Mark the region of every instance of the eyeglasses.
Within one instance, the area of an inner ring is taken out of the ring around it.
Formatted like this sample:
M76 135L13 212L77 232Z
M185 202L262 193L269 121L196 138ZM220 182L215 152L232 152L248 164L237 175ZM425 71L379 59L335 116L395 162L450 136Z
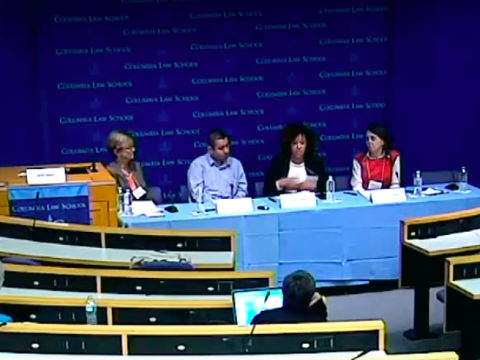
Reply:
M134 151L135 149L135 147L133 146L129 146L131 147L118 147L117 150L120 151L126 150L127 151Z

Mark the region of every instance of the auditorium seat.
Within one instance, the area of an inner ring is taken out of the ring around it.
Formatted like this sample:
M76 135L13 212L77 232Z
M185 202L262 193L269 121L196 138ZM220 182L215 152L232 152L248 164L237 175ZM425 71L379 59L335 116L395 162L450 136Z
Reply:
M446 295L445 289L442 289L438 291L436 295L437 300L441 302L441 303L445 303L445 293Z
M458 182L460 178L460 172L458 171L431 171L429 172L423 172L421 173L424 186L425 185L432 184L447 183Z
M350 184L351 176L349 175L343 175L341 176L336 176L334 177L336 185L336 191L343 191L350 190L351 186Z

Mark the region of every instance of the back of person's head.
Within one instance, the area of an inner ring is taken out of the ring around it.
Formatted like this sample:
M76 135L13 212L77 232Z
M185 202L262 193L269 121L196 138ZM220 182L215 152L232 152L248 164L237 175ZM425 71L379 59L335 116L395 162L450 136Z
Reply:
M290 274L284 279L282 288L283 294L283 305L284 307L294 311L303 311L308 309L309 305L316 290L316 283L314 277L308 272L300 270Z
M393 143L391 135L386 125L382 123L373 123L368 126L367 132L368 131L379 137L384 143L383 147L384 151L388 151L393 149Z

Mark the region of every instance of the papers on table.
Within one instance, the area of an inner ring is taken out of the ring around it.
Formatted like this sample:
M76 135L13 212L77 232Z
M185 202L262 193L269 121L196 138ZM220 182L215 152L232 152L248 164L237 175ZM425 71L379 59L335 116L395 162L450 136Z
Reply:
M443 193L443 191L438 189L430 188L430 187L423 191L422 190L422 194L429 196L431 195L435 195Z
M157 208L155 204L151 201L133 201L132 204L132 208L133 216L145 215L148 216L164 216L164 214L161 209Z

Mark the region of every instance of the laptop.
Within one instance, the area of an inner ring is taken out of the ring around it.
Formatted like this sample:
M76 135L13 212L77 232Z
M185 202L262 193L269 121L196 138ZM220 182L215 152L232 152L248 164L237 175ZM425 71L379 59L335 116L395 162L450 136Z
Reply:
M278 287L279 288L261 288L236 290L232 292L234 317L236 324L240 326L249 326L253 318L262 311L279 308L283 306L283 297L282 288Z

